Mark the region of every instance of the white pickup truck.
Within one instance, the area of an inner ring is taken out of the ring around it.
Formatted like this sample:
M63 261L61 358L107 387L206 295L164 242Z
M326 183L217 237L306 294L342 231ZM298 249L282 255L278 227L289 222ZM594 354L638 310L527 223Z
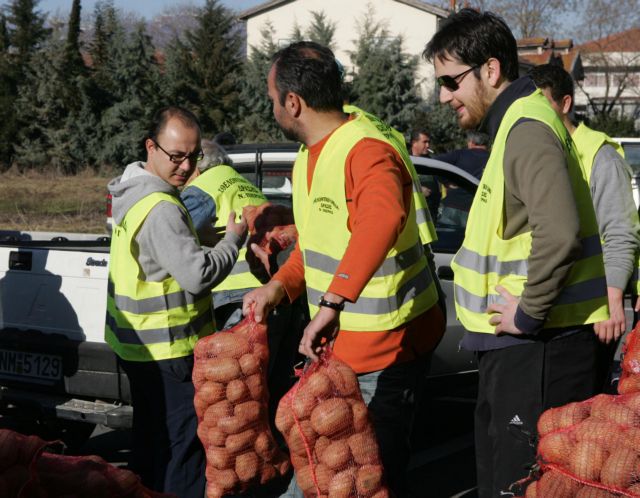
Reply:
M69 440L89 435L95 423L115 428L130 427L132 414L128 379L118 367L115 356L103 339L107 289L109 238L102 235L0 231L0 402L3 407L19 407L26 415L46 424L55 420Z
M128 380L104 338L109 253L109 237L105 235L0 231L0 415L5 407L18 408L41 422L55 424L71 439L88 437L96 423L118 429L130 426L132 413ZM457 348L464 329L455 318L450 260L462 242L467 216L459 216L454 224L438 219L438 205L433 205L439 241L433 246L438 274L447 297L447 331L434 356L431 369L431 379L456 378L455 383L473 383L466 374L474 375L476 369L473 355ZM290 177L296 146L276 147L241 146L228 150L236 169L261 188L271 201L291 205ZM437 191L438 185L455 185L463 202L462 210L467 212L478 181L457 167L431 159L415 158L416 167L424 183Z

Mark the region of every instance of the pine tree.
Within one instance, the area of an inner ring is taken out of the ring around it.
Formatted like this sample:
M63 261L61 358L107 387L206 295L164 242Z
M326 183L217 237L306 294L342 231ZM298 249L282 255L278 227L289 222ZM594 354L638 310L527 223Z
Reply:
M11 163L13 154L13 143L16 131L16 122L14 108L15 99L17 94L17 83L18 79L10 59L10 41L6 18L4 15L0 14L0 169L5 169L9 167Z
M353 103L376 115L401 132L408 130L421 100L416 91L415 84L415 75L418 57L407 55L403 50L402 37L391 37L388 31L382 23L375 21L371 9L359 27L359 35L355 51L349 54L355 69L355 74L351 83L351 99Z
M80 0L73 0L72 7L68 24L67 39L65 47L65 63L67 74L71 76L76 76L84 72L84 64L81 53L81 48L79 39L81 30L80 24L81 18L81 5Z
M267 78L271 65L271 58L278 48L274 40L275 29L272 24L267 23L261 32L261 42L259 46L251 46L249 58L245 65L241 97L241 111L242 121L239 133L241 139L245 142L255 142L259 143L280 142L284 141L284 137L273 116L272 105L267 93Z
M204 7L200 10L198 26L192 31L186 33L184 41L176 40L171 44L166 62L170 88L169 93L173 100L179 102L193 110L200 118L203 134L210 135L222 131L235 131L237 124L240 78L242 66L241 51L242 41L233 14L217 0L207 0Z
M11 44L15 52L17 59L26 61L29 55L35 51L47 37L51 30L44 27L46 19L46 16L35 10L39 0L14 0L10 5L8 10L9 14L7 18L10 27L9 31Z
M333 51L335 48L334 38L336 26L335 22L332 22L327 19L326 14L322 11L311 11L312 21L306 32L307 39L328 47Z

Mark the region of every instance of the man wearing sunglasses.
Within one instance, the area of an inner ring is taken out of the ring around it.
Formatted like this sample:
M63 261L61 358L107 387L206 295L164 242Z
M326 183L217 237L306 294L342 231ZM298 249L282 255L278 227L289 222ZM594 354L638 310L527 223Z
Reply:
M202 154L200 148L200 131L197 119L190 111L177 107L167 107L157 112L145 141L146 161L130 163L122 175L109 183L109 190L113 197L114 225L110 252L109 285L105 339L117 355L130 381L133 410L133 440L130 467L142 477L143 484L156 491L173 493L181 498L201 498L205 492L204 450L196 435L197 419L193 404L194 388L191 378L194 345L198 339L213 332L214 328L210 294L212 288L227 276L235 263L246 227L245 223L234 223L234 212L230 213L225 236L213 249L201 247L187 211L179 199L178 188L184 185Z
M466 331L461 346L478 353L479 387L475 418L476 459L479 497L486 498L515 495L509 485L526 476L535 459L535 450L529 443L529 435L535 434L537 420L544 409L592 397L601 385L596 366L600 344L590 324L608 318L606 282L597 226L588 188L567 131L545 98L529 77L518 78L518 59L515 39L504 21L492 13L464 9L446 19L422 54L434 64L442 102L455 109L460 127L485 132L491 137L492 149L470 211L463 245L453 260L456 312Z

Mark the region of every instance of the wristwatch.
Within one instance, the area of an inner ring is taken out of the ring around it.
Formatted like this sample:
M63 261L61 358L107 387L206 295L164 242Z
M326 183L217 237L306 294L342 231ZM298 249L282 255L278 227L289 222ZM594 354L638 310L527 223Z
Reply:
M337 311L342 311L344 308L344 302L340 303L331 302L326 300L325 299L322 295L319 301L318 306L325 307L333 309Z

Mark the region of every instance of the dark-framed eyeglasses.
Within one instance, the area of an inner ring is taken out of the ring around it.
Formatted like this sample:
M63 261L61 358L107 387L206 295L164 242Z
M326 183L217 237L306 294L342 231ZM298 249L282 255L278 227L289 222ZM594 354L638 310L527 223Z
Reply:
M459 85L462 80L468 73L482 66L482 64L472 67L454 76L447 75L443 75L437 78L437 82L440 87L444 87L449 90L453 92L459 89Z
M173 154L168 152L158 144L155 140L151 138L151 140L155 145L158 148L168 156L170 161L177 165L182 164L187 158L191 164L204 159L204 152L201 150L195 151L192 153L187 155L185 154Z

